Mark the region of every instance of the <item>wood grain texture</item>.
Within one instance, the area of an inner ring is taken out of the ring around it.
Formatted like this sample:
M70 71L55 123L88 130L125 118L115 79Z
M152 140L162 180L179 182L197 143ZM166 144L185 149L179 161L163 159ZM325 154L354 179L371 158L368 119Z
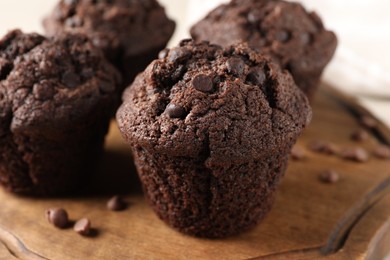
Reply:
M262 223L252 230L230 238L219 240L199 239L183 235L171 229L158 219L143 199L141 186L137 178L128 148L121 138L115 124L113 124L107 142L107 150L100 164L99 173L84 186L81 193L72 197L44 199L20 197L1 191L0 224L0 259L7 256L22 259L322 259L362 259L366 257L371 260L380 255L385 255L390 248L386 248L387 231L390 214L390 197L385 181L390 175L390 161L377 159L372 155L367 163L348 162L338 157L314 153L306 147L315 140L327 140L338 144L343 147L361 146L371 152L379 142L390 141L389 131L381 123L379 129L365 143L358 144L348 138L352 132L360 128L356 115L351 112L368 113L352 100L328 88L322 88L314 105L314 118L312 123L299 140L298 145L306 151L307 159L300 161L291 161L284 179L279 189L274 207ZM59 230L48 224L44 216L44 209L58 206L66 208L72 221L87 216L98 231L95 237L83 237L77 234L71 229ZM112 194L122 193L130 204L128 210L120 212L113 212L106 210L106 201ZM333 184L324 184L318 180L318 174L325 169L333 169L339 172L341 177L340 182ZM332 250L341 246L341 250Z

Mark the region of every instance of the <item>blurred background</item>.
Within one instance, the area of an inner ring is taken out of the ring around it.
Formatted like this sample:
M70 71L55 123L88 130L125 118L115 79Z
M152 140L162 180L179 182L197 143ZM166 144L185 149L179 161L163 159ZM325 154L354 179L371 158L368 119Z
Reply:
M342 1L336 0L318 1L300 0L308 10L314 10L322 17L326 27L336 32L339 40L339 46L335 57L324 73L323 80L328 83L358 98L361 103L390 126L390 53L389 49L390 43L390 17L388 13L390 9L390 2L386 0L366 0ZM4 35L9 29L20 28L27 32L43 32L41 24L42 17L48 13L58 1L52 0L14 0L10 1L0 0L0 35ZM170 43L171 46L176 44L181 39L187 37L190 26L207 14L211 9L228 0L160 0L161 4L165 6L170 17L177 21L177 28L175 34Z

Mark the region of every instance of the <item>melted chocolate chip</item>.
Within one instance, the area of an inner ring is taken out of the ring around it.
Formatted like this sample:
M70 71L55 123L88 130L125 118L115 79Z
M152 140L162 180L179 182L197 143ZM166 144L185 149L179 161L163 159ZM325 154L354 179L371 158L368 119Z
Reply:
M12 63L5 59L0 57L0 80L5 79L8 75L12 69L13 66Z
M226 63L227 68L229 73L231 73L237 76L241 76L243 73L245 68L245 64L243 60L241 58L233 57L234 58L229 58Z
M185 109L181 106L173 104L169 104L165 110L169 117L172 118L182 118L186 113Z
M195 77L192 81L192 86L197 90L203 92L211 92L213 89L213 82L211 77L207 75L201 74L200 74L196 76Z
M247 77L246 81L251 83L254 85L263 85L266 79L266 75L263 70L257 67L253 68L252 68L247 76Z

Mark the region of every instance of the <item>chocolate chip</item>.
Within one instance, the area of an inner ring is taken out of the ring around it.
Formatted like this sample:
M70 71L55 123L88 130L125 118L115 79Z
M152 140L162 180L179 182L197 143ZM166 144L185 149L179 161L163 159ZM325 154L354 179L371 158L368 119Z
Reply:
M381 145L374 149L374 154L377 158L384 159L390 159L390 147L386 145Z
M185 114L186 112L184 108L178 105L173 104L169 104L165 110L169 117L172 118L182 118Z
M46 211L46 216L49 222L54 225L54 226L62 229L67 227L69 223L68 216L67 212L64 209L60 208L52 208L47 210Z
M339 150L338 146L332 143L323 141L317 141L315 142L314 142L309 145L309 149L313 151L313 152L322 153L330 155L338 154Z
M255 68L251 68L251 70L250 70L246 80L254 85L258 86L263 85L266 79L266 75L262 69L257 67L253 67Z
M54 93L55 93L54 88L54 86L50 86L50 83L45 80L44 80L39 83L34 84L33 87L33 95L35 99L40 100L47 100L53 97Z
M161 50L158 55L159 60L160 59L163 59L167 57L169 53L169 49L168 48L164 48L166 49Z
M245 64L243 60L240 58L235 57L233 58L229 58L226 63L227 68L229 73L231 73L237 76L241 76L243 73L245 68Z
M291 159L296 160L301 160L305 158L306 156L306 155L303 149L297 146L294 146L292 149L290 154L291 158Z
M127 205L127 204L123 199L122 197L118 196L113 196L107 203L107 209L114 211L120 211L126 209Z
M369 116L362 116L360 119L361 124L366 127L372 129L372 128L376 128L377 126L377 121L373 118Z
M366 132L368 131L362 130L358 130L356 131L351 134L351 138L352 140L360 142L368 140L369 136L370 135Z
M320 173L319 178L322 182L327 183L335 183L339 181L339 175L336 171L332 170L327 170Z
M340 154L342 158L358 162L363 162L367 161L369 157L367 151L362 148L350 148L343 150Z
M191 54L189 51L179 47L175 47L170 50L167 58L169 62L180 62L184 60L185 60L191 56Z
M287 31L282 30L277 32L276 31L275 38L275 39L279 41L280 42L285 42L289 39L290 35Z
M207 75L201 74L198 75L193 78L192 82L192 86L197 90L203 92L211 92L213 89L213 82L211 77Z
M75 224L73 228L74 230L75 231L81 235L82 235L86 236L90 234L91 227L91 223L89 219L87 218L83 218L79 220L75 223Z
M253 24L257 24L261 19L261 15L259 11L255 10L251 11L250 11L247 16L248 21Z
M66 71L62 76L62 83L68 87L70 88L74 88L78 86L80 83L80 77L75 73L71 71Z

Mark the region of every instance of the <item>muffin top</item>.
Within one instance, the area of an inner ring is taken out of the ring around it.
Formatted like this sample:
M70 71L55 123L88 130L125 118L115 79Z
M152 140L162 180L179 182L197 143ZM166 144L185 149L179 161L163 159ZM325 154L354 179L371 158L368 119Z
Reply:
M117 99L113 94L120 82L120 76L114 67L106 61L101 51L94 47L85 35L73 34L66 34L56 38L46 38L37 34L24 34L19 29L10 32L0 40L0 136L9 131L40 131L44 130L48 132L75 124L86 123L86 117L101 113L112 113Z
M282 72L279 67L257 52L242 44L224 48L204 42L197 44L190 40L183 40L178 47L162 51L158 60L153 61L143 73L138 75L132 86L126 90L123 96L124 102L117 113L118 124L126 140L133 146L173 156L181 156L206 159L215 164L228 160L241 162L255 159L290 146L310 120L311 112L306 96L296 87L289 72Z
M253 48L258 49L275 59L284 68L288 69L296 80L296 82L305 81L300 78L302 73L313 72L320 74L335 52L337 41L336 37L334 33L325 29L321 20L315 12L308 13L300 3L288 2L281 0L232 0L230 3L221 5L208 14L205 18L193 26L191 30L191 34L194 39L199 41L206 40L222 45L229 45L245 41Z
M53 35L58 34L64 31L73 31L86 33L92 40L95 46L103 50L107 58L111 61L115 63L117 58L122 56L138 54L150 49L158 47L166 43L172 35L176 24L166 16L164 8L158 4L157 0L61 0L55 8L51 15L44 20L44 27L49 35Z

